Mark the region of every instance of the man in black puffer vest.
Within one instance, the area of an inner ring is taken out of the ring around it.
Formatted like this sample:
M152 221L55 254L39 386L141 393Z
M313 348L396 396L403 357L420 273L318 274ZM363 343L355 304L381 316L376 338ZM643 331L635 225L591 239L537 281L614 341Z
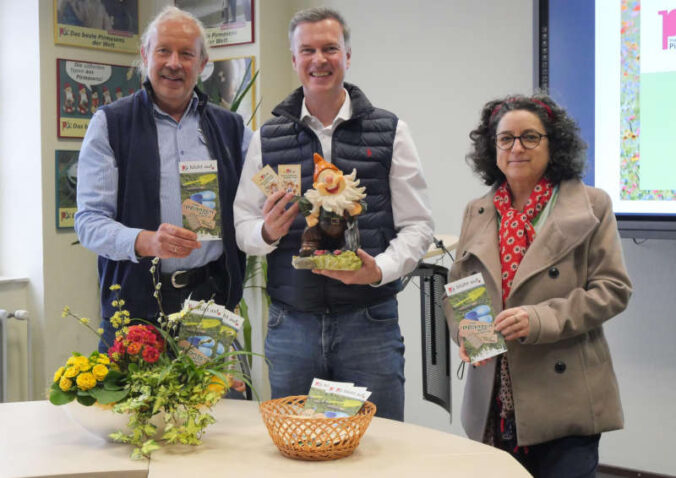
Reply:
M240 116L208 103L206 96L196 88L197 79L207 62L206 37L201 23L191 15L174 7L167 7L149 25L141 40L142 72L146 79L143 89L99 109L91 121L79 156L77 197L78 209L75 219L75 229L82 244L100 255L98 259L104 334L98 348L103 352L113 343L115 330L109 321L117 309L110 303L116 298L109 286L119 284L131 317L154 320L158 313L150 270L152 257L162 258L159 265L163 311L167 314L179 310L184 299L190 295L197 300L214 298L216 303L233 310L241 298L245 258L235 244L232 205L251 133L244 125ZM182 227L179 161L211 161L208 165L216 166L221 219L221 240L198 241L195 233Z
M360 88L342 81L350 63L349 30L339 13L324 7L298 12L290 22L289 33L294 67L302 85L273 110L273 116L254 136L245 163L234 207L237 243L247 254L268 255L268 291L271 297L265 353L270 362L269 374L273 398L308 393L313 377L363 385L373 392L370 398L378 407L377 416L403 420L404 398L404 346L399 327L396 295L401 289L400 277L412 271L431 243L433 227L421 165L407 126L392 113L373 107ZM366 212L358 217L362 248L357 251L364 265L358 271L294 270L291 264L292 255L297 255L305 222L296 204L289 206L292 194L281 191L272 194L266 199L251 180L260 167L268 165L276 171L280 164L301 164L301 192L312 188L315 152L347 174L356 169L360 185L366 187Z

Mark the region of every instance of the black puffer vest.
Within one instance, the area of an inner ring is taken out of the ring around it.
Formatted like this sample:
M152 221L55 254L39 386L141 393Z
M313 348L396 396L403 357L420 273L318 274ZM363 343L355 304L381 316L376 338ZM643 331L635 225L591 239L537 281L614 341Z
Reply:
M396 234L393 222L389 176L398 118L390 112L373 107L364 94L356 86L345 83L345 87L352 101L353 117L337 126L332 138L332 163L348 175L355 168L361 186L366 186L367 211L358 217L362 248L373 257L384 251ZM395 296L401 289L400 280L378 287L363 285L346 285L338 281L314 274L306 270L295 270L291 264L291 257L298 254L305 220L300 214L295 220L289 232L280 242L276 250L268 256L268 292L273 300L286 304L297 310L312 312L341 312L377 303ZM323 154L320 142L309 127L300 122L303 92L300 87L273 110L274 118L265 123L261 129L262 162L276 170L279 164L301 164L302 192L312 188L314 168L313 153Z

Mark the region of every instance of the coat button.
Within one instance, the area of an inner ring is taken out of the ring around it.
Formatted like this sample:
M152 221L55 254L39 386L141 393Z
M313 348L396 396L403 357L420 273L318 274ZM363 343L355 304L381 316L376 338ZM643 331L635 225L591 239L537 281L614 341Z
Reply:
M558 268L554 267L551 267L548 272L548 274L551 278L555 279L559 276L559 272Z
M557 361L554 367L555 371L555 372L560 374L564 373L566 369L566 365L565 363L561 361Z
M478 211L479 214L483 214L484 210L484 207L480 207Z

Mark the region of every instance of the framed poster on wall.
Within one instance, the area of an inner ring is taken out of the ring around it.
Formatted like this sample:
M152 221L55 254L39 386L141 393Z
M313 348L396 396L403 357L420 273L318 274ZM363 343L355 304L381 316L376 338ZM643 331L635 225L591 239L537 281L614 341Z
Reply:
M256 126L254 105L256 96L255 82L241 100L238 106L233 107L233 103L245 90L255 73L255 56L218 60L207 63L199 79L199 86L208 96L210 102L217 104L229 110L233 110L241 115L245 123L255 130Z
M77 209L76 198L77 170L79 151L63 150L56 150L55 154L56 208L56 225L57 229L73 228L74 224L74 216Z
M254 0L175 0L176 6L181 9L190 12L202 22L206 30L208 45L212 47L227 46L254 42Z
M133 93L141 87L140 77L135 68L127 66L105 64L63 59L57 59L57 130L59 138L83 138L91 118L98 108L119 98Z
M139 37L138 0L54 0L54 29L55 43L120 52L137 53Z

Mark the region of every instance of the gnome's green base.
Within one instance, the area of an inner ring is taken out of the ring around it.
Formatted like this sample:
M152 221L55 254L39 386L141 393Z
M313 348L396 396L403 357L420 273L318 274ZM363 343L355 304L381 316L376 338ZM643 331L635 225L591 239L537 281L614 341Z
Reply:
M360 258L352 251L343 251L337 254L330 252L316 251L314 255L306 257L293 256L292 263L293 267L297 269L313 269L336 270L357 270L361 268L362 262Z

